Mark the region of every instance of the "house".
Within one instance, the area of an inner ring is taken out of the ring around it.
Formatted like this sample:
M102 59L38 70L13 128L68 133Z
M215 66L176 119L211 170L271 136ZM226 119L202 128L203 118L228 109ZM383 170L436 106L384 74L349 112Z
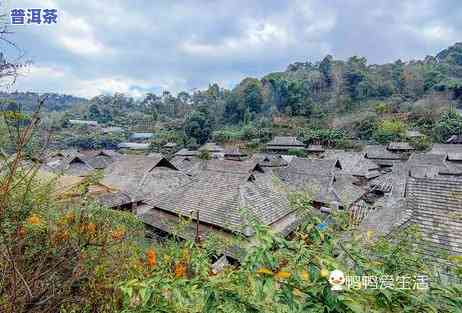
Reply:
M224 148L217 144L212 142L205 144L198 149L200 151L206 151L212 153L222 153L224 152Z
M224 152L224 158L228 160L233 160L240 161L244 160L248 157L247 153L242 152L239 148L226 148Z
M274 168L288 166L289 162L285 160L282 156L278 155L270 154L256 154L251 157L262 167L269 168Z
M47 159L42 163L42 169L52 172L57 173L75 176L87 176L91 174L96 170L100 170L106 168L108 165L122 157L122 155L112 150L87 150L77 152L73 151L69 152L65 151L61 151L49 154Z
M196 150L191 151L186 148L182 148L182 149L175 153L175 157L194 157L199 155L199 152Z
M300 220L295 213L295 209L290 208L286 194L279 192L265 184L261 184L253 173L242 171L236 172L231 170L224 172L212 169L200 173L190 182L149 202L152 208L139 215L143 222L156 232L174 233L182 219L191 219L192 223L184 229L178 232L177 236L187 239L203 238L212 233L217 236L230 239L234 233L242 236L243 243L236 247L227 250L225 254L238 260L246 246L251 243L255 230L252 225L252 220L256 221L286 235L295 229Z
M382 168L385 167L391 167L396 164L400 164L406 161L406 154L398 153L399 152L387 149L387 147L380 145L367 145L364 150L364 154L365 158L371 160Z
M134 156L130 155L120 159L112 163L104 170L104 176L101 182L106 185L127 195L131 198L133 203L140 204L142 200L153 198L162 193L167 192L176 187L184 183L189 179L187 175L181 172L169 161L160 155L156 156Z
M153 137L153 133L147 132L134 132L136 133L132 133L129 139L133 142L140 142L149 140Z
M92 127L98 126L98 122L97 121L89 120L71 119L70 118L69 123L72 125L81 125L94 126Z
M296 137L284 136L278 136L273 138L273 140L266 144L266 151L271 153L286 154L287 154L289 150L303 150L305 147L304 143L300 142Z
M348 174L363 179L364 181L368 181L381 175L379 166L371 160L366 158L363 152L348 152L339 150L337 151L330 151L325 155L325 159L338 160L342 166L341 173Z
M462 144L462 135L454 135L450 137L446 142L448 144Z
M175 155L170 161L176 168L185 173L189 175L191 175L197 172L200 164L202 163L202 160L194 156L177 156Z
M407 204L411 213L405 225L417 225L421 233L421 238L416 244L423 255L436 261L441 265L445 266L451 266L448 262L446 255L462 255L462 221L460 217L462 214L462 180L456 180L425 178L418 178L412 177L409 181L407 191Z
M163 147L167 149L173 149L177 147L177 144L173 142L170 142L166 143Z
M462 153L462 145L456 144L433 144L432 148L430 152L430 153L435 154L441 154L446 155L450 153Z
M309 145L305 150L307 153L312 154L320 154L324 152L325 152L325 150L322 145Z
M100 204L108 208L124 210L131 210L132 205L132 201L129 195L111 188L100 182L88 182L85 177L66 175L59 175L41 170L38 170L36 177L43 183L49 183L53 185L52 196L59 202L65 205L71 205L80 203L82 200L82 193L84 193L85 197L91 199Z
M276 168L273 170L275 174L279 179L282 185L286 187L287 191L297 191L306 192L311 198L315 207L319 208L327 206L346 209L362 195L365 191L360 185L357 179L351 175L342 174L340 173L336 174L335 171L342 170L342 166L338 160L314 159L310 159L294 157L292 161L286 167Z
M420 132L416 130L407 130L405 134L405 137L408 139L418 139L426 136Z
M409 144L410 143L405 142L390 142L387 148L389 151L398 152L408 152L416 150Z
M127 142L123 142L125 143L121 143L116 146L120 149L137 150L146 150L150 149L150 145L149 143L145 143Z
M124 129L121 127L109 126L111 127L106 127L101 129L102 133L107 134L116 133L120 133L124 132Z

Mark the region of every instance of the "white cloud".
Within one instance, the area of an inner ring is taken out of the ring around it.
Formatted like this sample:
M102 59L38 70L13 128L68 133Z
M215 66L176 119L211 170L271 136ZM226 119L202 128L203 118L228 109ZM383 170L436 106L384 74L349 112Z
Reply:
M202 42L195 38L192 39L185 42L180 45L180 49L184 52L188 54L213 57L234 56L245 54L252 54L256 50L260 51L271 48L283 48L288 46L292 39L284 26L275 24L270 22L260 22L252 20L247 22L243 32L241 36L226 38L220 42L216 43L212 43Z
M84 38L74 37L66 35L61 35L59 39L63 46L74 54L87 55L102 54L105 50L103 44L90 38Z

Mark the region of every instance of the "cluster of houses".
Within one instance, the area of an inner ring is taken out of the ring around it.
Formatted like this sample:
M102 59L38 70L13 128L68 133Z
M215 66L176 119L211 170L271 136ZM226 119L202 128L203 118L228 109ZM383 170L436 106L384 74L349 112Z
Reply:
M305 146L294 137L277 137L268 144L265 152L249 156L237 148L226 149L214 143L208 143L195 151L180 149L170 160L159 154L142 155L125 155L112 151L59 151L42 158L40 171L44 177L56 176L56 196L63 201L72 202L78 194L73 191L93 173L99 169L103 178L87 187L87 196L110 208L131 211L146 224L150 236L157 238L174 234L179 238L200 240L212 234L225 239L235 238L236 233L242 240L238 246L230 245L223 254L228 258L239 259L246 247L254 242L254 221L269 227L287 236L303 221L303 213L290 205L289 197L292 192L302 192L310 197L316 214L328 217L333 210L343 210L349 213L351 224L365 231L372 230L377 234L388 235L398 228L419 225L423 235L418 244L423 254L442 261L445 255L462 255L462 143L435 144L429 152L416 152L408 143L396 142L387 146L375 145L366 146L362 151L348 151L325 149L319 146ZM304 158L286 154L291 149L303 149L309 154ZM199 159L200 151L206 150L212 157L208 160ZM193 223L184 223L185 218Z

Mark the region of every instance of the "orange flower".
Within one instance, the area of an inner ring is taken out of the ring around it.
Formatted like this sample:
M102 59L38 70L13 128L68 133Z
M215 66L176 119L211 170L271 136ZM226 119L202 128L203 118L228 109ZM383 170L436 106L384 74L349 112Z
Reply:
M30 225L38 225L42 224L42 220L41 219L38 215L34 214L33 214L27 219L27 223Z
M180 278L185 277L187 269L187 267L185 263L181 262L176 264L174 269L175 275L176 278Z
M157 257L156 252L155 250L151 248L146 252L147 262L149 266L151 268L155 266L157 262Z
M280 271L275 274L275 276L276 278L282 280L290 278L291 274L291 273L284 271Z
M125 235L125 230L123 228L119 228L111 232L111 235L112 239L117 241L123 239Z

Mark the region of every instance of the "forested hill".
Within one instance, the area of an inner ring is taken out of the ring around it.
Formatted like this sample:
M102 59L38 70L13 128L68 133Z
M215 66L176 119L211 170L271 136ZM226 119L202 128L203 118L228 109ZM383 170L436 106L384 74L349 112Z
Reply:
M68 109L73 106L77 104L84 104L88 102L87 99L70 95L65 95L53 93L47 93L41 94L33 92L16 92L10 93L0 92L0 99L5 99L12 100L21 105L23 110L28 111L34 110L37 106L39 98L47 97L43 108L46 111L62 111Z
M438 93L446 96L448 100L460 100L462 93L462 43L457 43L451 47L442 51L435 56L428 56L423 60L404 62L400 60L382 65L368 65L366 58L354 56L345 61L336 60L330 55L326 56L322 61L314 63L309 62L292 64L283 72L272 73L259 80L246 79L235 89L236 95L241 90L256 88L261 90L262 98L262 111L271 107L290 115L303 115L308 116L315 111L348 111L362 105L367 105L370 100L379 100L394 105L398 105L403 102L413 102L432 94ZM258 107L250 107L250 111L260 109Z

